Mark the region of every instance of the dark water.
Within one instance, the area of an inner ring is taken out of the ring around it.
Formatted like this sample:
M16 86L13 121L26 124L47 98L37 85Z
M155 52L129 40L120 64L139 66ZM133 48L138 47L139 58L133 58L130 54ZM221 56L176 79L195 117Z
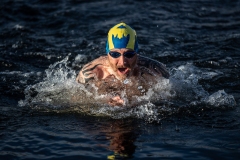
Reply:
M187 1L144 1L140 0L130 1L83 1L71 0L67 1L25 0L8 1L4 0L0 3L0 98L0 159L110 159L114 157L120 159L240 159L240 140L239 136L240 128L240 82L239 78L240 74L240 1L217 0ZM137 31L140 47L140 54L165 63L171 74L170 80L162 80L144 97L134 97L138 100L133 109L126 104L126 109L115 107L110 107L103 104L101 95L96 94L94 98L90 98L85 88L74 81L77 73L85 63L105 53L105 42L109 28L122 21L128 23ZM71 99L75 95L75 102Z

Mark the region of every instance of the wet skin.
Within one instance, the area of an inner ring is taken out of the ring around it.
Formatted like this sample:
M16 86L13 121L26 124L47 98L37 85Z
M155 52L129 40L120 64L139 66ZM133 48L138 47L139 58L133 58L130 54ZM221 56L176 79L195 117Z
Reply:
M105 56L102 56L85 65L79 73L76 79L78 83L90 84L94 83L97 87L100 86L105 86L101 84L108 84L105 82L109 79L115 78L120 84L127 78L135 79L136 83L141 76L141 85L146 86L146 90L151 86L146 84L152 84L157 82L158 78L164 77L167 78L170 76L164 65L154 60L150 59L146 57L140 56L137 54L130 58L123 56L124 53L128 51L133 51L130 49L122 48L120 49L113 49L110 51L118 52L122 55L118 58L114 58L109 55ZM113 96L108 102L111 105L124 105L124 100L118 95Z
M131 51L133 50L122 48L124 49L113 49L110 51L121 53L121 56L117 58L114 58L108 54L108 61L111 68L114 72L114 76L122 80L126 78L127 76L131 75L135 67L137 59L137 54L136 54L131 58L127 58L124 56L122 55L126 52Z

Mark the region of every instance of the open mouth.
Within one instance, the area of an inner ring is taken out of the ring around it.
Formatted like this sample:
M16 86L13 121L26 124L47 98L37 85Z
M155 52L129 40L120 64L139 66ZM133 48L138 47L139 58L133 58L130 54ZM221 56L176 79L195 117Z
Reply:
M127 68L118 68L118 71L122 74L126 74L128 70Z

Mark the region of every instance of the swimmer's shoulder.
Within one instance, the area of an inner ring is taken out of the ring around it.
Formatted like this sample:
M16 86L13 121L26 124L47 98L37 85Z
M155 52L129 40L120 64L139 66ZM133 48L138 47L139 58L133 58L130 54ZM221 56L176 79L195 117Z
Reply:
M83 67L80 71L76 79L77 82L80 83L87 83L92 80L100 78L103 74L103 70L102 68L106 65L107 61L107 56L102 56L90 62L83 66Z
M144 67L156 73L161 75L166 78L169 78L170 76L170 75L165 65L162 63L153 59L143 56L139 55L138 58L138 63L137 63L140 68L143 67Z

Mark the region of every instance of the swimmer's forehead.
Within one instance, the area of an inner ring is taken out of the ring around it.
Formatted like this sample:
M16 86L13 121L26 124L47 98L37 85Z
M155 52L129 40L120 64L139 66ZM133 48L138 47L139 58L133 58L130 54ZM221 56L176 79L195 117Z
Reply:
M129 48L114 48L109 51L135 51L133 49Z

